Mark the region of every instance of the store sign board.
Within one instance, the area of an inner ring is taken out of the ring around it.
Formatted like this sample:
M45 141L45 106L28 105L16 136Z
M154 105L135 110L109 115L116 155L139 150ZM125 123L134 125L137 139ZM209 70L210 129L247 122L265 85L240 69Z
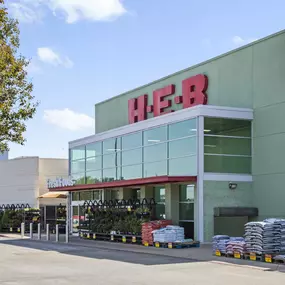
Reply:
M146 120L147 118L147 113L153 113L154 118L155 117L169 113L175 110L165 110L166 108L170 108L172 105L172 100L167 100L166 97L169 96L174 95L176 87L173 83L160 89L153 91L153 105L148 105L148 94L142 95L136 98L133 98L128 101L128 116L130 124ZM206 92L208 87L208 77L202 73L197 75L189 78L182 81L182 95L178 95L174 97L174 104L182 104L183 109L192 107L198 105L207 105L208 97Z
M48 189L56 188L61 187L65 187L74 186L76 181L70 177L66 179L61 177L62 178L56 178L55 180L47 179L47 185Z

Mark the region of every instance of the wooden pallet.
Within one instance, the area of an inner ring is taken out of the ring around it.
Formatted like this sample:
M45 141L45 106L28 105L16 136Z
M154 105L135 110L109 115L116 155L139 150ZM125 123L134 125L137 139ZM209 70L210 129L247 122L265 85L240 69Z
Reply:
M244 254L244 258L245 260L256 261L263 262L264 260L264 256L260 254L252 253L246 253Z
M80 238L92 240L96 240L114 242L119 242L132 244L136 244L141 243L141 238L140 236L122 235L114 235L98 233L92 233L88 231L81 231L80 234Z
M214 256L221 257L233 258L238 259L244 259L244 255L237 252L235 253L223 253L217 250L215 253L213 253Z
M200 242L188 242L174 243L163 243L155 242L153 245L154 247L159 248L180 249L185 248L199 248L200 246Z

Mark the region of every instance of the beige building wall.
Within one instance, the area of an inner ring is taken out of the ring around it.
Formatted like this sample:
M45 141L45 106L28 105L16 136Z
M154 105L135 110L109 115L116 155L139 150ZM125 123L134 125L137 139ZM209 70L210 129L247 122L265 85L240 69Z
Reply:
M24 204L28 203L32 207L38 207L37 195L38 181L38 177L39 161L37 157L23 157L21 158L12 159L10 160L0 161L0 204Z
M4 161L0 161L0 206L3 204L28 204L32 207L39 208L40 205L51 205L66 204L66 199L52 199L40 198L38 197L48 192L47 185L47 179L54 179L58 177L67 178L68 176L68 159L54 159L34 157L21 157L19 158Z
M50 191L48 190L47 185L47 179L49 179L53 180L60 177L64 178L68 178L68 160L66 159L41 158L39 160L39 180L38 197ZM66 199L60 199L42 198L38 200L40 200L40 204L43 205L51 205L66 204Z

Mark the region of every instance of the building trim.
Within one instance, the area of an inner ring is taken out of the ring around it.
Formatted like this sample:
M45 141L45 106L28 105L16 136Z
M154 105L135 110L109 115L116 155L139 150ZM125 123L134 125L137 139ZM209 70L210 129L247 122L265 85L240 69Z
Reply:
M69 148L77 147L83 145L105 140L114 137L122 136L126 134L137 132L142 130L156 127L197 117L202 116L206 117L229 118L236 119L253 120L253 110L246 108L238 108L226 107L207 105L199 105L191 108L184 109L174 112L157 117L148 119L147 120L127 125L114 129L104 132L80 139L73 141L69 142Z
M213 173L204 173L204 181L218 181L237 182L252 182L253 180L253 179L252 175L242 174L231 174Z
M114 188L125 187L137 186L157 184L175 183L184 182L196 182L197 180L197 176L154 176L156 177L140 178L139 179L121 180L108 182L104 182L92 184L86 184L63 187L52 188L48 191L55 192L68 191L70 192L100 189Z

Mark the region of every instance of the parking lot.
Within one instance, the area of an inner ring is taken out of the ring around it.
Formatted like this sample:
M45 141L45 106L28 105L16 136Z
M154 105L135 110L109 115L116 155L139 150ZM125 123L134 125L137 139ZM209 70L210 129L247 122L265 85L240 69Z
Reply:
M60 243L59 244L24 240L1 238L0 243L0 250L1 254L0 263L0 284L27 284L31 285L36 284L90 284L90 282L97 285L104 284L176 284L182 285L187 284L234 284L268 284L273 282L277 284L283 284L285 280L285 274L277 271L271 271L261 267L253 267L230 264L213 261L199 261L186 258L135 252L129 252Z

